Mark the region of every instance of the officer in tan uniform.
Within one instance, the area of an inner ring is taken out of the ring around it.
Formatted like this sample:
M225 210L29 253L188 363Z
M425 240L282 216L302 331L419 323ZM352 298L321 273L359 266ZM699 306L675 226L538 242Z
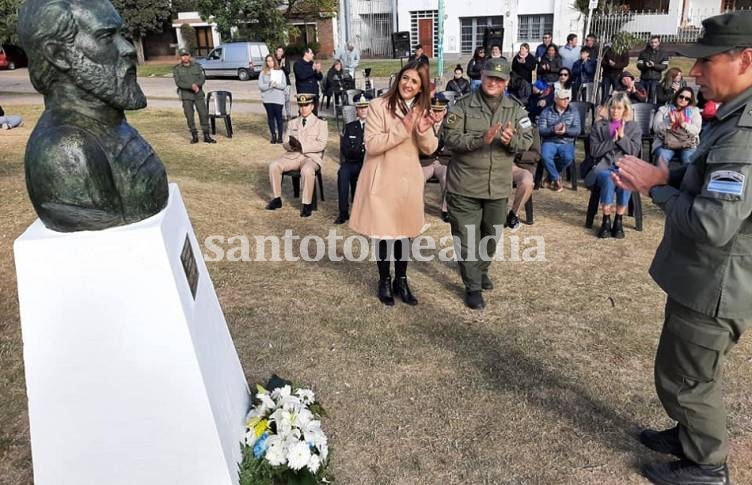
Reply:
M282 207L281 192L282 173L286 171L300 170L302 182L302 198L301 217L309 217L312 213L312 200L316 179L316 172L321 169L324 153L328 139L328 127L326 122L320 119L313 114L315 96L311 94L300 94L296 97L299 108L299 116L289 121L283 148L287 151L281 157L273 161L269 167L269 175L274 198L266 205L266 210L275 210Z
M656 451L677 456L681 461L649 464L642 470L652 483L673 485L686 484L724 485L730 483L727 465L728 441L722 393L722 367L728 353L752 322L752 118L752 11L739 11L709 18L703 21L704 33L697 43L678 50L680 54L697 59L690 72L705 98L722 103L713 121L702 131L700 143L690 163L670 172L664 160L655 166L630 156L616 162L619 170L613 177L621 187L649 194L666 216L664 234L649 273L668 296L663 327L655 361L655 386L664 408L676 425L663 431L645 430L639 435L642 444Z

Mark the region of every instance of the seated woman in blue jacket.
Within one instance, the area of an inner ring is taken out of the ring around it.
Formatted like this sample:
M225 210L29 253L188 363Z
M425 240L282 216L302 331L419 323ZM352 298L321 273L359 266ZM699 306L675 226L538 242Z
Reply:
M608 117L595 122L590 135L590 155L596 164L585 177L585 185L590 188L597 186L600 190L600 201L603 217L601 226L597 234L599 238L613 237L620 239L624 237L622 218L627 209L631 195L630 191L617 187L612 178L612 173L618 169L615 164L617 160L625 155L639 156L642 145L642 133L638 124L632 120L632 106L627 93L623 91L615 91L607 103ZM612 226L611 215L615 206L616 213Z

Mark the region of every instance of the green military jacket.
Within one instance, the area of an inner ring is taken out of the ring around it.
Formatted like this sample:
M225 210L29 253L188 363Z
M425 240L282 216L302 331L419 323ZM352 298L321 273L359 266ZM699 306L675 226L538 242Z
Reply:
M449 111L444 129L445 146L452 154L447 173L447 191L463 196L484 199L496 199L507 198L511 192L512 180L512 167L515 153L529 149L533 141L533 126L524 107L516 101L504 96L495 112L492 112L484 100L482 92L479 90L460 99ZM515 127L516 132L508 146L501 144L500 135L489 145L484 144L483 138L487 130L496 123L506 126L509 121Z
M714 121L703 132L691 164L671 172L669 185L653 187L650 193L653 201L665 211L666 220L664 234L650 269L651 276L669 296L683 305L706 315L727 318L751 317L752 308L752 180L752 87L733 100L721 106Z
M194 93L191 88L194 83L202 88L205 82L205 78L202 67L192 60L189 65L185 67L182 63L178 63L173 69L173 75L175 83L178 88L178 93L181 100L192 100L204 97L204 91L200 89L198 93Z

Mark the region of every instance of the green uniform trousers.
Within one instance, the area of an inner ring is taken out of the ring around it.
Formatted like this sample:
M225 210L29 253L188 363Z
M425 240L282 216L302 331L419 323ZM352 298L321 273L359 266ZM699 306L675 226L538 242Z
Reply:
M679 423L679 438L684 452L688 459L700 464L717 465L725 463L728 450L728 441L726 427L726 414L722 396L722 367L727 353L738 341L741 335L752 323L752 318L738 319L721 318L704 315L682 305L669 297L666 305L665 320L657 351L655 366L655 382L657 393L668 415Z
M466 291L481 291L481 276L487 273L496 250L497 242L501 234L506 218L507 198L495 199L485 199L469 197L453 193L447 193L446 200L450 219L452 234L456 242L459 238L459 248L455 243L455 252L458 256L459 269Z
M210 129L209 125L208 112L203 91L199 94L195 95L195 99L186 99L182 100L183 109L190 131L193 132L197 131L194 116L194 105L197 112L198 112L201 128L203 132L208 133Z

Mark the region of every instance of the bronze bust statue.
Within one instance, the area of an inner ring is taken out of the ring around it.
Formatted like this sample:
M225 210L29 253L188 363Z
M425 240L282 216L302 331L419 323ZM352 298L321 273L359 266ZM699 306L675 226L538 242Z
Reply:
M18 30L21 42L29 58L29 74L35 89L44 95L45 111L31 134L25 153L26 182L31 201L39 217L47 228L62 232L103 229L137 222L160 212L167 205L168 189L164 165L149 144L126 120L124 111L145 108L147 99L137 82L135 48L126 37L122 19L108 0L26 0L19 11Z

